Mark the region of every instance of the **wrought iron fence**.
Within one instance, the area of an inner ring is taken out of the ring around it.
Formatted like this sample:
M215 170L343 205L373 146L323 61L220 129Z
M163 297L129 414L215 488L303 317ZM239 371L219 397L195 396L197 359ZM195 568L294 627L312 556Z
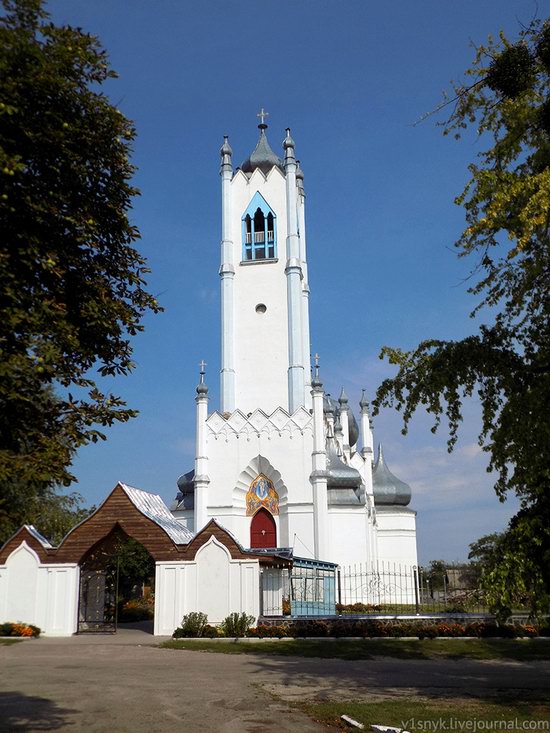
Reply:
M293 567L265 568L261 575L261 616L360 616L437 614L448 613L488 613L481 591L448 582L446 575L435 577L420 567L384 561L341 567L327 563L294 558Z

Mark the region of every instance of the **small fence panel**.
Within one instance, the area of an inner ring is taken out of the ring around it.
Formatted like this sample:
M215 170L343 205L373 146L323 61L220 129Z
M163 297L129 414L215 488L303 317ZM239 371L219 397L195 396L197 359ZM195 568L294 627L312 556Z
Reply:
M342 615L357 616L445 614L488 614L488 609L480 591L450 584L445 576L436 577L419 567L384 561L342 567L302 560L295 561L292 568L284 567L265 568L261 574L261 615L268 617L287 616L297 617Z
M488 613L481 592L473 589L452 587L447 581L446 576L436 577L419 567L384 561L374 563L360 564L339 568L337 574L337 592L338 602L337 609L340 614L381 615L436 614L443 613Z
M260 588L261 598L261 616L291 616L295 617L310 616L336 616L336 566L326 563L319 563L308 560L294 563L292 568L267 568L262 571Z

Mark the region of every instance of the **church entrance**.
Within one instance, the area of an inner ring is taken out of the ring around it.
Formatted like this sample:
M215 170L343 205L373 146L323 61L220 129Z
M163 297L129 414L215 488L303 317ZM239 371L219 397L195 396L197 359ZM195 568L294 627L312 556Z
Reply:
M131 538L117 524L110 533L94 545L84 556L80 564L80 580L78 632L115 632L120 622L152 621L154 612L154 593L155 561L142 544Z
M277 536L275 520L269 511L264 508L260 508L252 518L250 530L251 539L250 548L260 548L264 549L277 547Z

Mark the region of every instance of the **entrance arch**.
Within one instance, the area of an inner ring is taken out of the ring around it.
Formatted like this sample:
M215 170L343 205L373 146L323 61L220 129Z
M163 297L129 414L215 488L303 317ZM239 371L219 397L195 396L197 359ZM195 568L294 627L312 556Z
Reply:
M153 620L151 590L154 591L155 561L146 548L139 542L127 534L117 523L108 535L100 540L87 551L80 561L80 582L78 624L78 632L93 631L116 631L119 621Z
M256 513L252 519L250 527L250 548L277 548L277 537L276 524L274 518L268 510L262 507Z

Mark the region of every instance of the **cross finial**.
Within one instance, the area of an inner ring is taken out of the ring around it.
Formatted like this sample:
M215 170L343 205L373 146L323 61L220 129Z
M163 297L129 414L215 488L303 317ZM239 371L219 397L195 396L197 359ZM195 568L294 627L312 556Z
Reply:
M314 353L314 358L315 378L318 379L319 377L319 358L320 358L318 353Z
M263 105L259 113L257 113L257 117L261 118L260 119L260 127L263 128L268 126L265 123L265 118L270 114L264 110Z
M204 383L205 368L207 364L203 359L199 364L200 368L200 383Z

